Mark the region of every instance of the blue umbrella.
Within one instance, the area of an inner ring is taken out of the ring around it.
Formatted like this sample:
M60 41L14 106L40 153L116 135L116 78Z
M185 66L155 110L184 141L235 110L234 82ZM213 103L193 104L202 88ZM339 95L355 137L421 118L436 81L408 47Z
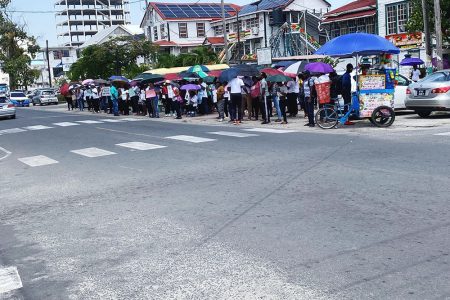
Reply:
M424 64L424 61L419 58L413 57L408 57L404 59L400 62L400 65L405 66L415 66Z
M188 72L192 72L197 73L201 71L204 72L208 72L210 71L206 66L202 65L195 65L191 67L186 71Z
M112 76L108 79L111 81L119 81L128 83L129 81L128 79L123 76Z
M223 83L224 82L228 82L235 78L239 75L239 70L235 68L230 68L225 70L224 70L219 77L219 81Z
M350 57L360 55L366 56L367 55L376 55L384 53L393 54L397 54L401 51L389 41L382 37L377 35L364 33L352 33L337 37L328 42L314 53L318 55L325 55L337 57Z

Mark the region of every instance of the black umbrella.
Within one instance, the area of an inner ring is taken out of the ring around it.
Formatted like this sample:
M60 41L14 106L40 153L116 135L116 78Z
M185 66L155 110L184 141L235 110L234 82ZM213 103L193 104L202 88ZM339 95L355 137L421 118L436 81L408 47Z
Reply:
M155 83L159 81L164 80L164 76L159 74L143 73L139 75L134 79L132 80L137 81L139 81L144 84L149 83Z
M188 78L197 79L201 78L199 74L194 72L182 71L184 72L180 72L179 75L182 78Z
M252 65L240 64L242 65L237 65L232 67L238 70L238 76L245 76L250 77L255 76L259 76L260 73L256 65Z

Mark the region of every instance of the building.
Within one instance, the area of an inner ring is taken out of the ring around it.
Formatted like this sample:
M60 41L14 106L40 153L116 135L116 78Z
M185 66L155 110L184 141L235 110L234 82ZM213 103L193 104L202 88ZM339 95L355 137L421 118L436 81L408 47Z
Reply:
M56 10L57 32L58 39L61 45L68 46L80 46L87 40L95 35L99 31L107 27L115 25L122 25L129 24L129 0L56 0L55 5Z
M276 1L270 0L262 0L243 6L236 15L226 18L226 30L229 43L229 57L235 61L257 61L257 50L263 48L271 48L272 57L283 57L312 54L326 41L326 36L318 30L318 26L323 14L327 12L331 6L326 0L280 0ZM214 33L214 37L223 37L223 25L221 20L211 21L211 25Z
M99 31L93 37L89 39L78 48L83 49L89 46L102 44L114 38L121 37L128 37L143 38L144 32L139 26L135 25L115 25L108 27Z
M52 84L54 84L56 78L63 76L69 71L72 64L76 62L78 58L77 51L77 47L71 46L65 47L49 47L49 55L50 73L52 80ZM49 76L46 49L42 49L42 52L38 54L36 58L32 60L31 67L40 71L40 76L35 82L35 87L49 87Z
M377 34L377 25L378 21L377 14L377 0L357 0L335 9L324 14L321 24L321 28L326 31L327 37L331 39L344 34L359 32Z
M150 2L145 13L140 26L144 31L147 39L160 46L161 52L164 52L176 55L189 52L196 47L204 44L206 37L215 37L211 27L211 21L220 20L222 15L221 10L221 5L217 3L193 3L189 4L185 3L170 4L155 2ZM233 16L240 8L238 5L226 4L225 7L227 17Z

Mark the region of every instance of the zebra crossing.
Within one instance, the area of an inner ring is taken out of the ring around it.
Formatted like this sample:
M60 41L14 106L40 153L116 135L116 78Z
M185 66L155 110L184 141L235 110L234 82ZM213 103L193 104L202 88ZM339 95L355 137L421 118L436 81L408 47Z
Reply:
M120 148L124 149L128 149L131 151L152 151L167 148L170 146L141 142L143 141L131 141L129 142L125 142L114 144L115 149L104 149L96 147L92 147L70 150L69 152L74 155L80 156L89 159L93 159L117 155ZM43 155L38 155L34 156L17 158L19 162L30 167L41 167L50 165L54 165L60 163L56 159ZM171 140L176 142L196 144L203 143L209 143L219 141L216 139L206 137L189 135L176 135L174 136L163 137L163 140ZM222 136L228 138L252 138L260 136L254 133L241 132L237 131L215 131L213 132L206 132L206 134L218 136ZM271 130L270 133L286 133L286 130ZM63 124L62 127L69 126L75 126L68 124Z

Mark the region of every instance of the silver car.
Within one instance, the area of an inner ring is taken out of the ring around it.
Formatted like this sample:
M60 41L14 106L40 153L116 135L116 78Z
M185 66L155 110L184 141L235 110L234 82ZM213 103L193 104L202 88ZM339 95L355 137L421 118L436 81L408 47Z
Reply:
M427 117L434 111L450 111L450 69L436 72L430 75L418 82L411 84L406 91L407 97L405 100L405 105L407 109L413 110L421 117Z
M13 119L16 118L16 109L14 105L8 101L6 97L0 97L0 118L7 117L9 117Z
M42 106L44 104L58 104L58 99L53 89L41 89L36 91L36 93L32 99L33 105L37 105L38 104Z

